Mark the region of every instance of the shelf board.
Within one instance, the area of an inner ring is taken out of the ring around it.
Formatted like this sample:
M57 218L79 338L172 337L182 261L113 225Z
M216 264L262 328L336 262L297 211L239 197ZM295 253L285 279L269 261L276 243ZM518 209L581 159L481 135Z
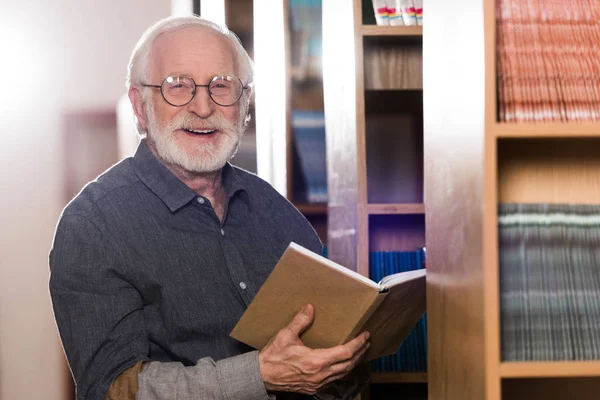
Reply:
M294 205L302 214L309 215L326 215L328 211L328 205L325 203L299 203Z
M416 37L422 37L423 33L423 26L387 26L367 25L363 25L361 30L362 36L393 36Z
M600 137L600 122L594 123L504 123L496 123L488 126L488 131L494 136L498 138L522 138L553 137L559 138L580 137Z
M424 204L420 203L397 203L395 204L367 204L367 210L369 215L394 215L417 214L425 214L425 208Z
M550 362L504 362L500 364L500 373L503 378L534 378L555 377L559 378L564 377L600 377L600 361L572 361L566 362L562 361Z
M371 383L427 383L427 372L387 372L385 373L372 373L371 378Z

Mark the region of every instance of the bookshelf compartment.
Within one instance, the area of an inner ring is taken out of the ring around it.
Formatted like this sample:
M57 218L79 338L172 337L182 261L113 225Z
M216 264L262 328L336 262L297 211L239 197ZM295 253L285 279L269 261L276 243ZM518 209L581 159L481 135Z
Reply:
M423 203L423 120L422 91L365 91L365 107L368 202L373 204L396 203Z
M498 139L498 201L502 203L567 203L600 204L600 138L575 138L569 139L559 138L543 139Z
M364 36L364 60L365 90L423 90L423 67L422 36L401 35L401 36L388 35L384 36Z
M529 400L533 399L556 400L574 399L581 400L597 400L600 392L600 378L537 378L535 379L502 379L502 400Z
M415 215L371 215L369 218L369 251L412 251L425 246L425 215L413 214Z

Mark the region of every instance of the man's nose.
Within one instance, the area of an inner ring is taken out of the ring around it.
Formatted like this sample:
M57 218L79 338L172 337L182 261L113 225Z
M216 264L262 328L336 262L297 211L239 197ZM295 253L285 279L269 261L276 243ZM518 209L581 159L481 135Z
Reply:
M202 118L206 118L210 116L214 111L216 105L215 104L210 97L207 88L199 86L196 88L196 92L192 100L187 106L189 112L192 112Z

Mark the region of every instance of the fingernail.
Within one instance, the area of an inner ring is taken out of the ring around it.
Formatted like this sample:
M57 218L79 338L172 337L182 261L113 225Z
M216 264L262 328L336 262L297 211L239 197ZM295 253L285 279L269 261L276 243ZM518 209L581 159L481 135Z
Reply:
M365 337L365 338L367 341L370 337L370 333L368 332L366 332Z

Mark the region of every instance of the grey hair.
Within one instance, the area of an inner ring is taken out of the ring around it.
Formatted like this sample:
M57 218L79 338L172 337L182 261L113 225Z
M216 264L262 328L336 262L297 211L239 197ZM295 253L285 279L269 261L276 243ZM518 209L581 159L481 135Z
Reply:
M173 16L160 20L144 32L134 48L129 61L125 87L129 90L132 85L140 84L148 79L150 74L150 55L153 43L157 38L163 34L176 31L188 27L207 27L221 34L230 41L233 46L234 55L239 67L238 74L244 85L253 84L253 67L252 62L248 54L242 45L238 37L225 26L220 25L197 16L189 16L181 17Z

